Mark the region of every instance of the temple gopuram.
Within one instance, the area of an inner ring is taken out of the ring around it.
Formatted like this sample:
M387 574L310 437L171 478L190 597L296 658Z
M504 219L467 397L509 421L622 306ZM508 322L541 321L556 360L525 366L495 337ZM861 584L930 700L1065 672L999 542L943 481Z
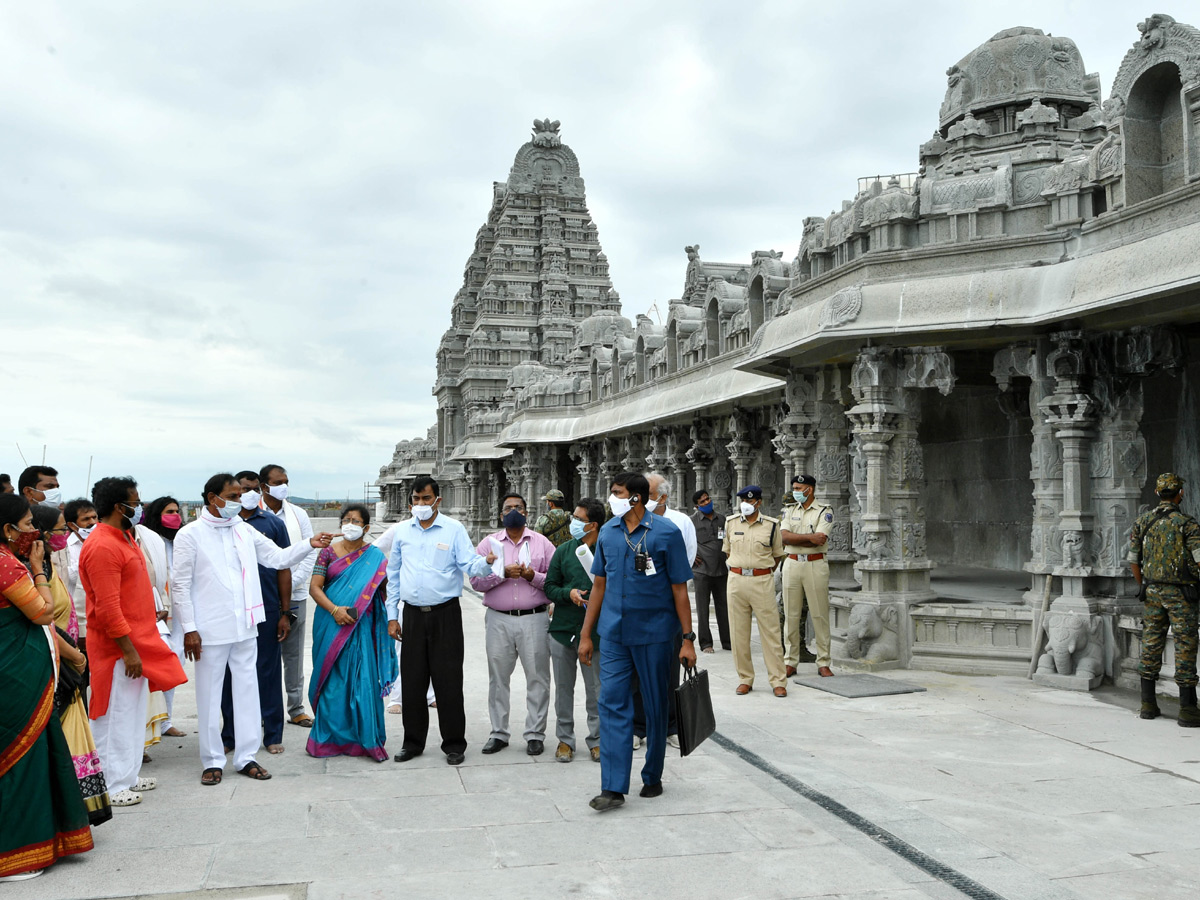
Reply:
M1200 31L1162 14L1144 20L1106 99L1073 40L1023 26L1002 31L949 67L944 101L912 172L862 178L839 210L795 219L799 250L756 250L740 262L713 262L688 244L681 290L662 323L624 317L586 200L577 157L561 140L558 122L537 120L479 230L437 354L437 423L424 438L401 442L378 478L387 518L405 517L412 478L431 473L442 483L443 507L477 537L495 525L502 493L516 489L534 506L547 489L604 498L612 475L627 469L663 471L671 481L673 504L689 511L691 491L704 487L727 512L740 485L762 484L765 509L778 513L793 472L817 476L817 502L833 507L837 521L830 541L834 651L844 664L1009 675L1029 671L1035 617L1047 601L1048 650L1035 678L1044 684L1087 691L1104 679L1134 685L1142 612L1124 555L1135 516L1155 503L1154 475L1172 469L1200 496L1200 269ZM1170 655L1160 687L1170 687Z

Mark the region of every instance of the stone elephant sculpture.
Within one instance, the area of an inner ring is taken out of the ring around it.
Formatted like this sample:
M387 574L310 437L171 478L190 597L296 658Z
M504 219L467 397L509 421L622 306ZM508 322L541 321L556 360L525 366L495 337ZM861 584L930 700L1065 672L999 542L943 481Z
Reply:
M1070 613L1066 614L1052 614L1047 618L1046 629L1047 646L1038 663L1037 671L1041 673L1072 675L1090 680L1104 674L1102 622L1100 617Z
M845 652L852 658L872 662L892 661L900 658L896 608L892 606L881 609L869 603L858 603L851 606L845 642Z

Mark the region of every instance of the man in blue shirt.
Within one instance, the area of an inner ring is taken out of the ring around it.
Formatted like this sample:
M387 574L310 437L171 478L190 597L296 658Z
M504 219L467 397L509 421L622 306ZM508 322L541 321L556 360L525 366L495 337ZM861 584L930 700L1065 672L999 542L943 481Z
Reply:
M431 682L436 695L442 749L451 765L463 763L466 748L463 685L464 643L460 599L464 574L477 577L487 574L495 555L479 556L461 523L439 512L440 490L436 480L425 475L414 480L411 496L413 518L398 525L387 567L387 589L388 633L396 640L406 641L400 663L404 734L401 751L393 758L400 763L423 754L430 722L426 697Z
M290 611L291 573L289 569L277 570L259 564L258 572L266 620L258 625L256 668L263 730L263 744L271 754L282 753L284 720L282 661L281 643L288 634L295 614ZM257 473L245 469L235 477L243 491L241 498L241 518L280 547L285 548L291 545L286 526L278 518L266 514L260 507L260 481ZM232 679L230 671L226 669L221 704L223 721L222 740L226 749L236 746Z
M592 665L592 632L595 627L601 639L599 656L601 688L599 702L602 791L589 804L599 812L622 806L629 789L632 758L633 718L632 679L636 671L646 711L647 740L641 797L661 796L676 636L682 629L683 643L677 658L689 668L696 664L690 604L686 586L692 572L681 532L669 519L649 513L644 506L650 490L646 477L638 473L626 472L614 477L608 502L614 517L602 526L594 553L592 573L595 577L580 638L578 656L585 665Z

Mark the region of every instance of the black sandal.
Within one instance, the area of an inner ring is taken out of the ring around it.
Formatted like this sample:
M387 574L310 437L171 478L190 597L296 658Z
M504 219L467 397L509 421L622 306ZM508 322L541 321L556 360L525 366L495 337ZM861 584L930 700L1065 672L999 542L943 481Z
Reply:
M200 783L205 786L214 786L221 783L223 776L223 771L219 768L208 768L203 771Z
M268 780L273 776L262 767L256 761L251 761L239 770L239 774L258 780Z

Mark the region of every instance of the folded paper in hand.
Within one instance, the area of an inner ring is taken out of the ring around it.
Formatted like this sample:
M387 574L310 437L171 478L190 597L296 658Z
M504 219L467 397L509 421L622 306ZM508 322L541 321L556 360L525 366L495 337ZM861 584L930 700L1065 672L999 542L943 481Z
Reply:
M489 539L496 557L491 566L493 575L499 578L503 578L505 565L504 556L504 549L502 544L499 539L492 537Z

